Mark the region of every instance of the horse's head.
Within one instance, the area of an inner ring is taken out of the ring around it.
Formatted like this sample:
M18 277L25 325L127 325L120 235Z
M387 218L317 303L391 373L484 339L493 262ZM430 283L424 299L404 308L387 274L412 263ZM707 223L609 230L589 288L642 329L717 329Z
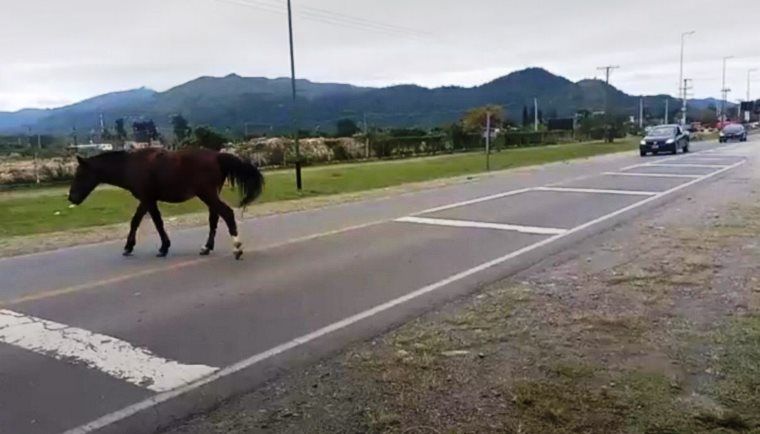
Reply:
M92 163L87 159L77 156L78 166L69 192L68 199L73 204L78 205L82 203L100 182L99 178Z

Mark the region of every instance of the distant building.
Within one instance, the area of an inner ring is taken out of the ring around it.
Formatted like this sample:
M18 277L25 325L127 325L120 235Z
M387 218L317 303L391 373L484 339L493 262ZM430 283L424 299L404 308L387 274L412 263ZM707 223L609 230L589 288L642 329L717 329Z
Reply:
M107 151L111 151L115 148L112 144L108 143L87 143L89 144L84 144L70 145L68 148L78 150L88 150Z
M149 148L163 148L163 144L158 140L152 140L149 142L142 142L128 141L124 143L123 148L126 150L138 149Z

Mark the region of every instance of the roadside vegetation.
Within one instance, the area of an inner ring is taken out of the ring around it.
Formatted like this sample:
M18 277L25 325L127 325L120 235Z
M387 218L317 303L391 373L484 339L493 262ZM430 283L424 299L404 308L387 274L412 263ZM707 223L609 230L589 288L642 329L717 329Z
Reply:
M485 171L485 156L481 153L469 153L394 161L387 161L308 168L304 170L304 190L300 193L296 192L294 176L292 170L278 170L265 173L267 183L260 203L290 200L308 197L354 192L395 186L403 184L479 173ZM71 208L66 200L66 188L54 188L0 193L0 238L22 235L44 233L125 222L130 219L136 206L136 201L125 191L109 188L101 188L95 191L82 206ZM508 149L491 154L491 170L499 170L534 165L624 151L634 149L637 144L633 139L610 144L594 142L527 148ZM206 209L199 201L195 200L181 204L161 204L162 213L167 217L202 211ZM236 197L232 191L224 190L224 197L231 203L236 203Z

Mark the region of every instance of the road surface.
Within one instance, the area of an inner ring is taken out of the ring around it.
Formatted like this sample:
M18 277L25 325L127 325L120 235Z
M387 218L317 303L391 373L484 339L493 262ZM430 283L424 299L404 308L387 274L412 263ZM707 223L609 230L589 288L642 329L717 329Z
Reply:
M156 239L139 239L135 257L122 258L119 241L0 260L0 433L146 432L203 409L232 394L243 392L282 372L335 351L350 341L370 337L431 307L528 266L579 239L605 229L651 207L666 203L680 192L739 173L760 142L755 136L746 144L693 144L693 153L643 158L629 153L477 177L467 183L389 197L246 221L240 227L247 251L244 261L232 261L229 237L219 235L215 255L205 258L196 255L206 235L205 227L174 232L170 258L154 258Z

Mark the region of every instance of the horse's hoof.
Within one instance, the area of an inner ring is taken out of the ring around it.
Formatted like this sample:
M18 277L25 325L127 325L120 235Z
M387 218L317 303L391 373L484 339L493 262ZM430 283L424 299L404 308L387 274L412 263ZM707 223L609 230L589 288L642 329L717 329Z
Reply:
M241 260L242 254L243 256L243 251L241 250L237 250L235 251L234 252L234 256L236 260Z
M160 251L159 252L156 256L156 257L163 258L167 256L168 254L168 252L164 252Z
M211 251L212 250L206 247L202 247L199 254L202 256L208 256L210 253Z
M132 256L132 250L130 249L125 249L122 254L123 256L127 257Z

